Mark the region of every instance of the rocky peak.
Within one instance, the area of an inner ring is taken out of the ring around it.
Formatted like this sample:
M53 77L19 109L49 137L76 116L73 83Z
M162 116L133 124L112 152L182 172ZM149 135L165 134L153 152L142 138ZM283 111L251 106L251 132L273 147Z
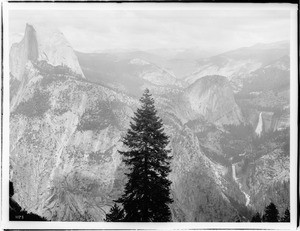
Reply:
M74 51L62 33L56 29L45 28L26 24L24 36L21 42L13 44L10 51L10 71L12 75L16 78L21 81L25 70L26 65L28 61L35 62L44 61L53 66L63 66L69 68L72 72L81 77L85 78L78 61L77 57L74 52Z
M228 124L239 124L243 121L240 109L239 108L235 101L232 88L227 78L223 76L214 75L212 76L206 76L201 78L187 88L185 92L185 96L189 103L192 110L198 114L203 116L207 120L214 123L219 125Z
M36 36L36 32L32 25L26 24L25 34L24 38L25 48L27 51L26 53L27 57L25 57L29 60L36 61L38 58L38 45Z

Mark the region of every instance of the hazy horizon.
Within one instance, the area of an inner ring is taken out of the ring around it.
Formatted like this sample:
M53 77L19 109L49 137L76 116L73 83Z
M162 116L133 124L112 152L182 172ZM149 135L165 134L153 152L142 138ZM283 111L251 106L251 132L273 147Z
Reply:
M63 10L9 10L9 17L10 22L9 33L10 45L21 40L24 34L26 23L48 27L54 27L60 30L65 36L70 43L74 50L87 53L96 52L101 52L109 50L140 50L145 51L159 49L195 49L217 53L224 52L242 47L247 47L252 46L258 43L272 43L282 41L289 41L290 27L289 11L284 10L188 10L167 10L109 10L103 11L75 10L71 11Z

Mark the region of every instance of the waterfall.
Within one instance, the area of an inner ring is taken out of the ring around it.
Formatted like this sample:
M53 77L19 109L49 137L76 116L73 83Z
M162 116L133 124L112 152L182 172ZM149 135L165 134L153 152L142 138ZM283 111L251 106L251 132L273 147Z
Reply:
M235 166L236 165L232 164L232 175L233 179L237 182L237 179L235 170Z
M261 111L259 115L259 120L257 126L255 130L255 133L259 136L261 136L261 133L263 128L262 113Z
M246 204L244 205L248 206L250 202L250 195L243 191L242 191L245 196L246 200Z
M245 204L247 207L250 203L250 195L245 192L242 188L242 184L239 182L237 176L236 178L235 164L232 164L232 177L237 184L238 184L239 188L241 191L245 196L246 202Z

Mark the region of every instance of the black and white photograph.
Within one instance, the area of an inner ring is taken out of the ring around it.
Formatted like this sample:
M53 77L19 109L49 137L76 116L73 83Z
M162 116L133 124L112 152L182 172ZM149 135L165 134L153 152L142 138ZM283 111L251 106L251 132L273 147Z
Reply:
M8 229L21 224L50 224L47 229L56 224L74 224L69 228L101 227L120 224L144 225L152 223L164 225L173 224L173 228L192 223L199 227L225 228L227 223L246 227L295 228L296 223L297 151L297 60L296 24L297 4L251 4L151 3L68 3L6 3L4 14L4 73L2 82L4 86L3 105L4 110L2 168L2 213Z

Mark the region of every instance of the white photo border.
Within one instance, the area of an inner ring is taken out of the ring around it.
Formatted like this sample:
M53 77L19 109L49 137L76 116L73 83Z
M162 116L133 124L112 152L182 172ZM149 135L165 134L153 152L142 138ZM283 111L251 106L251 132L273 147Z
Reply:
M297 185L298 139L297 134L298 126L297 122L298 114L298 66L297 53L298 49L297 40L297 4L282 4L270 3L265 4L255 3L187 3L126 3L122 4L114 3L40 3L11 3L5 2L3 5L3 52L4 57L3 64L3 132L2 136L3 138L2 168L1 191L1 229L99 229L143 229L147 230L152 229L160 230L173 229L247 229L251 230L256 229L270 229L281 230L283 229L296 230L297 222ZM228 9L233 10L290 10L290 60L291 64L290 73L290 147L290 201L291 223L252 223L200 222L196 223L188 222L150 223L119 223L97 222L46 222L8 221L9 201L9 191L8 187L9 183L9 38L9 23L8 16L10 10L71 10L124 10L128 9L133 10L141 10L146 8L148 10L180 10L184 9L189 10L224 10Z

